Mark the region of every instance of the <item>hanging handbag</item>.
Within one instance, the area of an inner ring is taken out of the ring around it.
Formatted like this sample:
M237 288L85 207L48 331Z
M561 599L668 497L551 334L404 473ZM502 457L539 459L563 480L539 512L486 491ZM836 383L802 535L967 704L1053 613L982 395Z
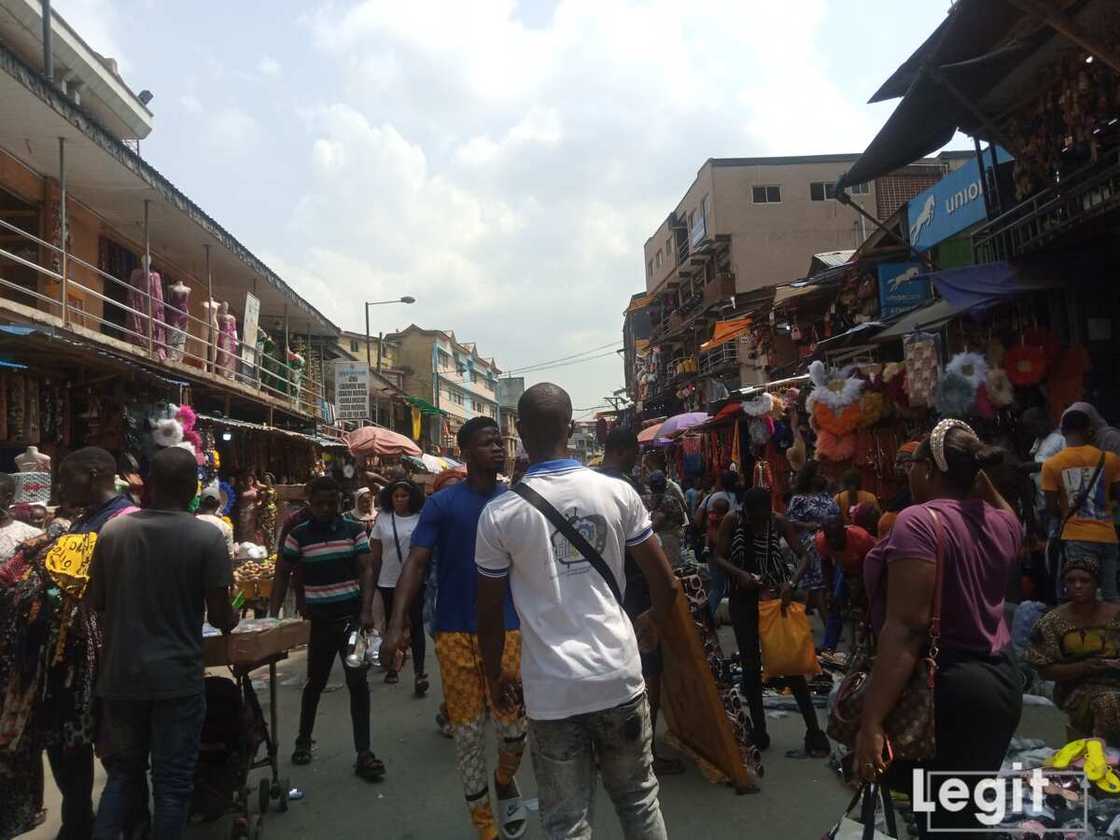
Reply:
M935 564L935 584L927 650L919 659L898 700L884 722L889 748L894 757L907 760L923 760L936 753L934 699L944 574L944 533L940 517L932 508L926 508L934 521L936 537ZM853 750L861 724L862 713L874 664L874 656L870 648L871 633L867 632L865 646L853 656L852 662L840 686L829 716L828 735ZM880 589L885 593L887 566L885 562L880 579Z
M888 787L874 783L866 783L854 796L841 819L830 831L823 835L822 840L896 840L898 836L895 811ZM880 802L882 803L884 822L888 833L885 834L877 829L877 813ZM860 805L860 816L858 821L849 816L858 804Z

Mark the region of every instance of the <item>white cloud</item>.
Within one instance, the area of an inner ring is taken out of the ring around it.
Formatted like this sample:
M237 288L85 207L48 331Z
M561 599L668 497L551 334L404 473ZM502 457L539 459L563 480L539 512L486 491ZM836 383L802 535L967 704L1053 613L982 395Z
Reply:
M236 106L229 105L214 108L202 122L202 136L206 144L213 150L220 151L231 157L244 156L258 145L263 135L260 125L254 117Z
M268 56L261 58L257 65L257 70L261 76L272 78L276 78L282 76L282 66L277 60Z
M703 0L683 5L675 0L559 0L546 28L522 25L515 0L475 0L469 2L367 0L348 6L324 5L306 17L322 62L332 71L331 99L310 105L304 117L309 185L294 204L286 243L274 263L291 266L291 274L340 324L357 328L363 299L415 295L418 305L382 314L396 326L411 320L454 331L508 368L620 340L621 314L631 294L644 288L642 245L683 193L707 157L860 150L880 122L861 103L866 91L844 91L825 62L827 0L789 0L777 5L754 0ZM620 360L606 359L549 373L571 389L577 405L590 406L623 383Z
M111 0L57 0L52 5L52 9L63 17L70 25L93 50L106 57L116 59L121 76L127 78L133 68L126 53L117 37L124 29L118 5Z
M203 106L200 100L194 94L186 94L180 98L180 103L182 107L188 114L195 115L201 114L203 110Z

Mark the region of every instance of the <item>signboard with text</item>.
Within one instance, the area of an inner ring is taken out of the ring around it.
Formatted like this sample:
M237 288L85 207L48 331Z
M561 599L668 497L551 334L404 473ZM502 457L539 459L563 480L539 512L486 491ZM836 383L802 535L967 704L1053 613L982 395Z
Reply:
M334 360L336 420L363 420L370 419L370 402L369 398L370 372L367 363L343 359Z
M932 297L931 285L928 275L924 274L929 270L923 264L915 261L903 263L883 263L878 266L880 307L880 320L887 320L929 301Z
M256 347L259 328L260 302L251 292L246 292L243 318L241 342L241 362L248 368L251 375L257 363L256 358Z
M977 161L974 158L910 200L907 206L910 245L918 252L922 252L987 218L983 195L984 181ZM1013 157L997 146L996 155L999 163L1010 161ZM983 154L986 169L990 169L990 154L986 149Z

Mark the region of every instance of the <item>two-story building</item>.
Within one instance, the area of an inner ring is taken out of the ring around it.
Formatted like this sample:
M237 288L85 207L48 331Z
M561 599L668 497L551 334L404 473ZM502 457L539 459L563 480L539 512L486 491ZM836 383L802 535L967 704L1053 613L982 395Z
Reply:
M404 376L403 386L410 403L428 416L426 443L446 451L456 449L455 435L465 421L479 415L498 419L499 409L497 390L500 370L493 359L484 358L473 343L461 343L451 331L423 329L413 324L403 331L385 336L385 341L394 342L399 346L399 364Z

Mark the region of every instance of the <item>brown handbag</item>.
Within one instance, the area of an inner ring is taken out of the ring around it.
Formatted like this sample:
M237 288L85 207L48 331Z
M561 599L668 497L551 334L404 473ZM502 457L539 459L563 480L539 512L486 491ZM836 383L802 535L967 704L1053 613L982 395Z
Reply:
M942 521L934 509L926 508L934 522L936 531L935 586L927 649L916 665L896 704L884 722L889 752L895 759L920 760L932 757L936 751L934 702L944 569L944 538ZM853 657L847 672L840 685L829 715L828 736L854 750L874 663L872 635L868 627L865 644ZM880 584L885 584L887 567L884 562Z

